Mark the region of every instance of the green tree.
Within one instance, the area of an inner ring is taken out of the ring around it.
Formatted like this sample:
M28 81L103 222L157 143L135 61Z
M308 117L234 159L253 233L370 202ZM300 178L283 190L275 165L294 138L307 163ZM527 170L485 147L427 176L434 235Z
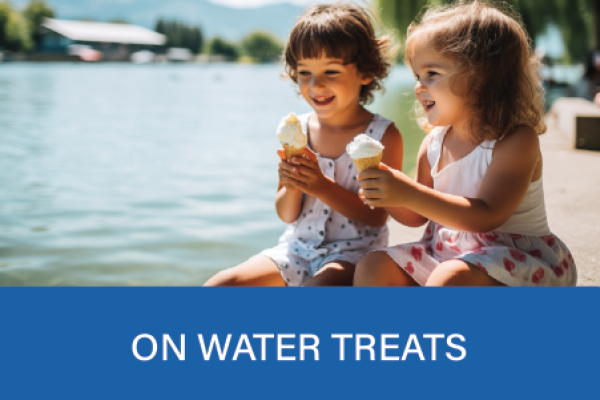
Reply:
M427 0L406 0L402 1L392 0L376 0L375 3L384 24L387 26L395 28L400 39L404 39L406 36L407 29L410 24L417 16L426 5L434 3Z
M521 16L524 24L530 35L534 39L544 33L550 24L554 25L560 30L565 47L564 62L583 61L594 46L594 25L593 16L595 5L594 0L510 0L508 1Z
M173 20L164 20L161 18L155 23L155 31L164 35L167 37L167 41L166 45L170 47L188 48L192 53L196 54L202 52L204 38L200 27L189 25Z
M23 11L23 15L28 24L29 34L34 45L37 48L41 42L42 36L39 31L39 28L45 18L54 18L55 14L52 8L43 0L32 0Z
M592 0L506 0L507 4L513 7L515 11L521 15L525 27L533 39L544 33L550 24L557 26L561 33L565 45L566 53L564 57L567 62L584 60L588 53L594 46L594 37L595 23L593 19L596 1ZM451 3L453 1L443 0L376 0L376 4L385 25L396 28L401 40L405 38L408 26L427 5L435 5ZM502 2L495 2L502 6Z
M215 55L221 55L235 60L239 57L239 53L238 47L234 44L227 41L219 37L214 37L210 43L208 48L210 54Z
M256 31L247 35L242 42L242 47L246 54L262 62L270 62L278 58L281 54L283 50L283 44L276 38L268 32Z
M13 9L8 1L0 2L0 48L4 48L8 50L18 52L23 51L27 51L32 48L33 44L30 35L30 30L27 22L20 12Z

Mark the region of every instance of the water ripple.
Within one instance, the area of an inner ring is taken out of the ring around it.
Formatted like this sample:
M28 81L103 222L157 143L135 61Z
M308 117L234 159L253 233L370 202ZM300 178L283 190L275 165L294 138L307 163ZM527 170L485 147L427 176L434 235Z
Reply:
M30 64L7 63L0 65L0 203L0 285L200 285L217 270L236 264L274 243L285 227L275 214L273 202L277 180L277 165L275 129L280 119L291 111L302 113L311 110L288 83L280 79L281 66L209 65L169 65L141 66L118 64ZM397 74L392 79L404 85L409 78Z

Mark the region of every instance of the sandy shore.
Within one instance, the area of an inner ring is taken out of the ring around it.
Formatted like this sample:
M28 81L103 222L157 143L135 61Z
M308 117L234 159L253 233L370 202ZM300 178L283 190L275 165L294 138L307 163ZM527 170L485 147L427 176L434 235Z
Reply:
M571 250L578 269L578 286L600 286L600 152L574 150L571 141L552 120L548 120L548 132L540 137L544 162L544 191L549 224L551 229ZM390 231L390 244L403 243L419 240L424 228L408 228L390 220L388 224Z

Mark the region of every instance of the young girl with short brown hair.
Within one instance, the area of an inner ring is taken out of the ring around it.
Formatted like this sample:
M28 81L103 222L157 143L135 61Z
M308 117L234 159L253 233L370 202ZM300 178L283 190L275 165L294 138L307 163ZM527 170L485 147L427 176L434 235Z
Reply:
M283 151L278 152L282 159L279 165L279 183L275 202L278 215L288 226L277 246L266 250L237 266L221 272L208 281L206 285L270 285L279 286L352 285L355 265L367 252L387 245L388 231L385 225L388 215L383 208L371 209L358 198L357 170L345 148L358 135L363 133L384 144L383 161L398 169L402 166L403 145L400 133L390 120L373 114L363 107L373 99L373 91L383 88L382 81L388 74L391 64L390 38L377 37L367 13L355 5L336 4L310 7L300 18L292 30L285 52L286 71L298 87L300 93L315 112L299 116L303 130L308 136L308 149L305 156L285 160Z

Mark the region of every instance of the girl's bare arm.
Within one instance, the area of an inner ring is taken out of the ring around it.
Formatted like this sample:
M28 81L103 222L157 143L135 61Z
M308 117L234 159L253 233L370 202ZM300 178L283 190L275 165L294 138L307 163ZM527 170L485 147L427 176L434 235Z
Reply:
M415 181L425 186L432 188L433 186L433 180L431 176L431 169L427 157L427 149L430 138L430 136L426 136L420 147L417 158L417 167ZM410 227L418 227L428 222L428 219L406 207L384 207L390 216L400 223ZM382 161L393 169L402 170L394 166L385 160Z
M425 185L413 181L400 172L395 170L365 171L359 177L367 203L376 206L402 205L424 216L441 224L452 228L469 232L486 232L494 230L505 222L514 212L522 200L530 184L536 166L540 160L539 138L531 127L521 126L497 143L493 157L476 198L468 198L441 193Z
M275 200L276 211L280 219L284 222L289 224L295 222L299 215L302 207L302 192L297 186L298 182L291 178L287 177L284 172L292 168L292 166L286 161L284 149L281 149L277 151L281 159L279 163L279 179L277 193Z
M278 216L284 222L290 224L296 221L300 213L302 204L302 191L290 189L282 185L278 191L276 196L275 203Z

